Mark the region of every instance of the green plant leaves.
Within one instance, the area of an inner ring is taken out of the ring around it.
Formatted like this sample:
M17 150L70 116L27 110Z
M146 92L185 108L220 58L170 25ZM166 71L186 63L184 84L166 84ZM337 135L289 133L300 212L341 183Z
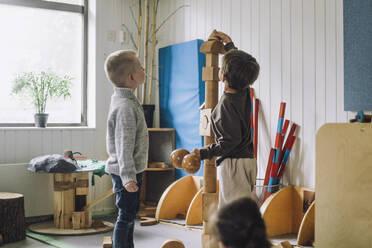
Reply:
M58 75L49 69L50 70L38 72L27 72L17 75L14 80L11 94L16 95L19 97L29 99L36 109L37 113L45 113L46 105L48 99L57 99L63 97L65 101L69 97L71 97L72 77L66 75L62 77Z

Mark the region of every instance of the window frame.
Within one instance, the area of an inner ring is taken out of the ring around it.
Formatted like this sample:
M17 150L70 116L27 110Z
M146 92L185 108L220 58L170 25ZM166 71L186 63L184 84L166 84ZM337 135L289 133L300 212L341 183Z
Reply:
M36 0L0 0L0 4L4 4L18 6L36 8L52 10L64 11L68 12L81 13L83 16L83 25L82 40L83 46L82 53L83 51L82 68L82 90L81 95L82 107L81 118L80 123L48 123L48 127L84 127L88 125L87 118L87 103L88 99L87 95L88 85L87 81L88 75L88 9L88 0L83 1L84 5L80 5L64 3L50 1ZM34 127L34 123L0 123L0 127Z

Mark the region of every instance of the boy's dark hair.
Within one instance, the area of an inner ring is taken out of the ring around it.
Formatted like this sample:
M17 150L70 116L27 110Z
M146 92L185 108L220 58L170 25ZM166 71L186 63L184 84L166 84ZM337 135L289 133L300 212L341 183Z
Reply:
M270 248L271 244L268 240L266 232L266 228L257 205L253 200L247 197L243 197L228 204L221 208L214 217L213 226L214 232L223 244L232 248Z
M252 85L259 75L260 67L255 58L243 51L234 49L226 53L223 58L222 67L222 73L226 78L229 87L233 89L240 90L244 89Z

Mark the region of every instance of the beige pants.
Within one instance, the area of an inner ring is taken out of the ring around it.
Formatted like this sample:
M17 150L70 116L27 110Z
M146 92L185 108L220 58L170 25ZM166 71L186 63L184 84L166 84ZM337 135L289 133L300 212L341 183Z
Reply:
M248 197L252 197L252 191L256 181L257 171L257 163L256 159L244 158L225 158L217 168L217 176L219 180L219 207L221 207L232 201L245 196Z

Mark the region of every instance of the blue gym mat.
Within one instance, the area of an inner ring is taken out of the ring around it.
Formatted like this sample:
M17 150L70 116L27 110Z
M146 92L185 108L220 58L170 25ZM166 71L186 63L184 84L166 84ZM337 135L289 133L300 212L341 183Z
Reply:
M202 69L205 65L205 55L200 52L200 47L203 42L202 40L194 40L165 47L159 49L159 94L160 116L160 126L163 128L175 128L176 132L176 148L183 148L190 151L195 148L199 148L203 146L203 140L199 133L199 118L200 112L199 107L204 102L205 96L205 84L202 80ZM177 179L187 175L183 170L176 169L176 177ZM196 175L203 175L202 167Z

